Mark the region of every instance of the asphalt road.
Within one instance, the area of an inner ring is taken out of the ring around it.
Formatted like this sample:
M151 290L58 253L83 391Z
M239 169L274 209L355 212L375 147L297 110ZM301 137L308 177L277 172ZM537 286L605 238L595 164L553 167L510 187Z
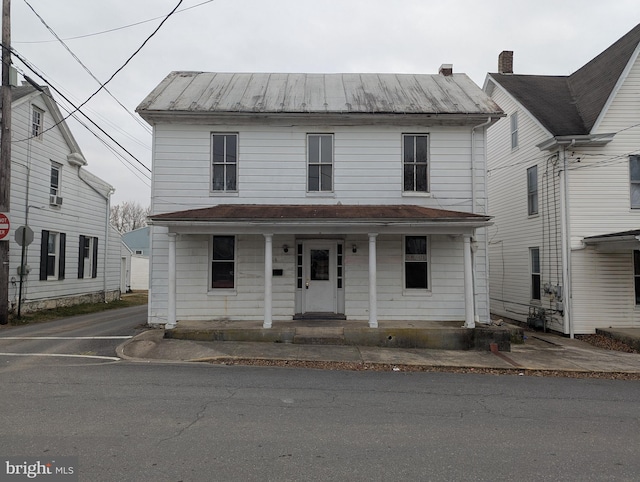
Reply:
M84 340L17 340L12 349L25 350L22 356L0 355L0 456L78 456L81 481L153 481L422 480L577 480L636 480L640 471L639 417L640 383L631 381L428 373L328 371L301 369L117 361L107 358L61 356L42 357L24 354L37 347L55 353L68 348L77 352ZM106 314L105 325L39 327L61 336L88 336L92 334L129 336L135 331L137 311L130 311L123 326ZM120 341L96 340L115 347ZM103 354L106 344L90 349ZM3 340L2 352L9 349Z

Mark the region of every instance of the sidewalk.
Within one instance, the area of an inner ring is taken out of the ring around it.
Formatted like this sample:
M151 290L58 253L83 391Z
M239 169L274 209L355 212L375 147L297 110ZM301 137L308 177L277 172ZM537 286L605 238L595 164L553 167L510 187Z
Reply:
M178 361L222 363L285 364L304 366L307 361L312 367L314 363L344 364L346 368L357 369L356 366L380 366L399 371L415 369L457 369L506 370L518 372L565 372L579 374L626 374L640 379L640 355L601 349L584 342L548 333L526 332L524 344L511 344L511 352L502 352L495 349L483 351L406 348L385 348L369 346L323 345L263 342L227 341L202 341L164 338L164 329L147 330L118 347L118 356L124 359L142 361ZM640 329L624 330L624 335L640 341ZM610 336L616 336L615 330Z

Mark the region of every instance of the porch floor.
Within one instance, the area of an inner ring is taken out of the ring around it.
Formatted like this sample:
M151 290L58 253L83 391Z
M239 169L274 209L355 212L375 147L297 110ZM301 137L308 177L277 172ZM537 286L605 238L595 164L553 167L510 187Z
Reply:
M462 321L378 321L378 328L370 328L367 321L362 321L305 319L289 321L273 321L272 328L264 329L261 321L179 321L175 329L165 330L165 338L205 341L238 341L284 343L394 347L403 348L422 348L456 350L489 350L494 343L500 351L510 351L511 342L522 342L523 336L522 329L511 326L501 326L478 324L472 329L464 328Z

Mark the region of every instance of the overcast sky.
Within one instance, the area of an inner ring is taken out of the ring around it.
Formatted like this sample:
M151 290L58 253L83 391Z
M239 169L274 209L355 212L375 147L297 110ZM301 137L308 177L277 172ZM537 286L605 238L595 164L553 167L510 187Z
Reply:
M456 73L465 73L481 87L488 72L496 72L498 54L503 50L514 50L514 73L525 74L569 75L640 23L640 0L438 0L183 0L176 12L106 87L112 93L99 92L81 110L146 166L151 169L151 129L136 115L130 115L141 101L171 70L239 72L363 72L436 74L441 63L452 63ZM92 75L104 83L121 67L174 8L179 0L12 0L12 46L44 79L77 105L83 103L100 87ZM68 121L88 163L87 169L117 188L112 202L135 201L147 207L150 197L148 172L127 154L116 148L128 162L123 161L83 126L72 120ZM33 9L92 74L91 76L42 23ZM14 65L38 82L45 82L14 57ZM104 134L91 127L100 137L113 145ZM54 93L61 107L66 103Z

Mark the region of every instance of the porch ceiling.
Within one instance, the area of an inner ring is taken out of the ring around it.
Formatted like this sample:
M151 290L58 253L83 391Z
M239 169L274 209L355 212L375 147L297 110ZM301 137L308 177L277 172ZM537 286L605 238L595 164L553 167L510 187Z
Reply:
M491 217L464 212L430 208L413 205L235 205L226 204L205 208L167 213L150 216L150 224L168 227L175 232L207 232L225 227L236 232L271 232L278 233L289 232L303 234L334 234L338 232L408 232L427 229L434 233L465 234L476 228L491 225Z

